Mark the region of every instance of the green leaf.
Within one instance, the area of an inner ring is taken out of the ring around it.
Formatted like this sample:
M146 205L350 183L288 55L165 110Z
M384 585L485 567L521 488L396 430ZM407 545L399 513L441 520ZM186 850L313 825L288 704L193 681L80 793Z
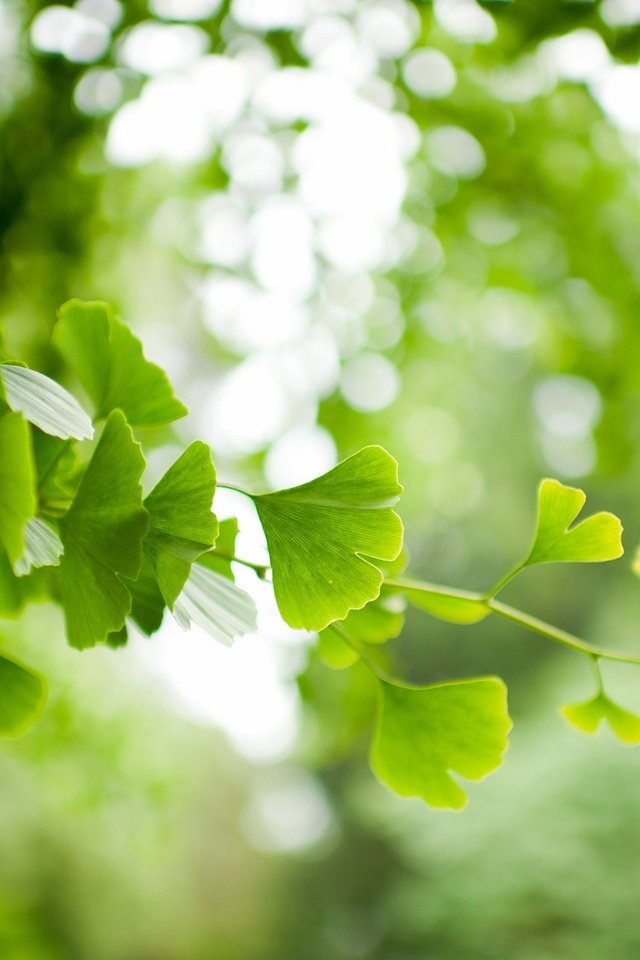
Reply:
M50 592L48 580L44 575L45 571L41 570L35 571L28 576L15 576L5 550L0 547L0 616L15 620L21 613L27 603L47 599Z
M419 796L433 807L462 809L468 798L451 773L473 780L480 780L499 767L508 744L507 737L512 725L507 710L506 688L500 679L489 677L417 687L382 682L377 727L371 753L371 765L378 778L401 796Z
M41 676L11 659L0 655L0 736L13 738L22 735L39 717L43 711L47 696L46 683Z
M11 562L14 566L25 551L25 529L28 522L35 514L37 506L35 486L35 472L29 426L19 413L6 413L0 417L0 542L4 547Z
M317 649L320 656L326 665L337 670L344 669L351 666L359 660L359 655L356 650L351 647L335 629L332 624L318 634L318 642Z
M587 499L583 490L563 485L554 479L544 479L540 485L538 496L538 514L536 535L531 551L523 566L553 562L596 562L616 559L624 553L621 538L623 528L619 519L611 513L601 511L572 526Z
M72 300L61 307L53 336L53 341L95 405L96 419L106 418L116 407L124 412L129 423L134 426L155 426L169 423L187 414L187 408L174 397L170 383L161 368L145 359L140 342L127 327L115 318L109 304L101 302L87 302Z
M484 619L491 612L479 595L460 590L454 590L442 586L407 580L400 581L396 584L404 593L411 604L444 621L459 624L474 624Z
M8 364L0 364L0 376L6 401L12 410L22 413L26 419L48 434L64 439L74 438L79 440L92 437L94 432L91 420L74 397L57 383L39 372L20 366Z
M142 504L140 480L145 464L142 454L121 411L115 410L109 417L68 513L59 522L64 551L60 567L60 580L69 644L80 649L105 641L107 634L120 631L131 606L131 596L117 574L135 580L141 568L143 540L148 528L148 515Z
M342 669L351 665L359 659L358 654L343 638L343 633L357 644L381 644L398 636L404 624L404 599L397 594L385 591L383 595L360 609L351 611L345 619L339 623L337 630L333 624L319 633L318 652L327 665L335 669Z
M150 518L149 531L144 545L145 553L149 558L159 587L165 602L171 610L187 580L192 562L205 551L211 548L218 534L218 522L211 510L216 481L216 475L209 447L203 441L194 441L165 474L144 502Z
M614 733L625 744L631 745L640 744L640 717L614 703L604 693L600 693L593 698L585 702L565 706L561 708L561 712L572 725L581 731L588 734L594 734L603 720L607 722Z
M257 615L255 605L250 596L225 577L195 562L181 594L175 602L173 613L176 620L183 629L188 630L194 622L216 640L228 646L232 644L235 637L254 632L257 626Z
M382 447L368 446L339 464L326 474L300 486L253 498L265 532L272 564L275 595L283 619L292 627L320 631L333 621L343 619L350 610L361 607L379 595L383 574L367 558L390 561L396 558L402 547L402 522L392 508L403 491L397 480L397 463Z
M135 581L126 580L126 585L132 597L130 616L144 633L149 636L156 632L161 626L166 606L164 599L158 585L150 559L145 553L139 574Z
M25 529L25 550L23 556L16 562L15 571L18 576L25 576L35 567L58 566L63 550L63 545L57 533L45 522L39 518L33 517L28 522Z
M197 562L211 570L216 571L228 579L234 580L231 564L231 557L235 556L235 544L238 533L238 520L234 517L219 521L219 532L215 542L215 549L202 553Z

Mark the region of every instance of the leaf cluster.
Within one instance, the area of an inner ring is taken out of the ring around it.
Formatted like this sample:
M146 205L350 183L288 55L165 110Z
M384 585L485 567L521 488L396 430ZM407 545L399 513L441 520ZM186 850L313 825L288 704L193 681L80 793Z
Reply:
M395 460L381 446L364 447L322 476L293 488L261 494L250 493L265 534L271 566L263 569L235 556L236 518L219 521L212 509L217 480L210 448L198 439L189 444L144 498L141 490L147 460L134 430L166 427L187 413L162 370L145 357L142 344L105 303L75 301L62 306L52 339L84 403L63 386L11 357L0 356L0 616L17 617L28 602L49 600L62 606L68 643L79 651L102 643L116 648L127 643L129 622L149 636L158 631L167 612L186 630L194 623L224 645L257 628L255 604L234 582L234 562L245 563L263 578L269 569L280 614L289 626L318 633L318 653L330 667L344 670L359 662L368 667L379 701L370 764L379 778L402 796L419 796L432 806L460 809L467 798L456 777L478 781L501 765L511 727L504 682L493 676L414 686L392 676L382 666L375 650L402 632L405 602L452 623L469 626L491 616L503 616L591 658L600 686L594 699L564 708L564 716L582 731L594 732L603 719L627 743L640 741L640 719L612 702L604 692L597 664L603 658L640 662L640 658L598 648L497 600L497 593L526 568L543 563L607 561L622 555L620 520L604 512L576 522L586 498L584 492L547 478L539 487L536 532L526 558L483 595L404 577L403 525L394 508L402 492ZM0 734L15 737L41 714L47 692L43 677L9 657L0 657Z

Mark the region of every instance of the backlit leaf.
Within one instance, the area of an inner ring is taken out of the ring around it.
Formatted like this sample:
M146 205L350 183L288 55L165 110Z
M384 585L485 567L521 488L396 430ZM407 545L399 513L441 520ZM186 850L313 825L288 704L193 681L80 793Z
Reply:
M131 596L118 575L133 579L138 576L142 560L142 543L148 527L148 515L142 504L140 479L145 463L141 452L122 413L117 409L109 417L68 513L59 522L64 551L60 567L60 580L69 642L73 647L84 648L104 641L109 633L120 631L131 606Z
M225 577L214 571L202 566L198 563L194 563L191 568L191 572L182 592L175 603L173 613L175 618L181 627L187 631L193 622L216 640L228 646L232 644L236 637L255 632L257 625L257 615L255 605L250 596Z
M581 489L566 486L554 479L544 479L539 487L537 528L534 543L524 566L552 562L595 562L616 559L624 553L621 538L623 528L619 519L609 512L599 512L571 526L583 507L587 497Z
M94 435L91 420L75 398L56 382L38 372L25 367L9 364L0 364L0 376L6 401L12 410L22 413L26 419L41 429L45 433L65 439L71 438L80 439L90 438Z
M0 737L19 737L40 717L46 701L46 683L41 676L9 658L0 655Z
M420 796L433 807L460 809L466 804L466 795L451 773L472 780L480 780L500 766L506 748L511 722L507 710L506 688L500 679L489 677L417 687L382 682L377 727L371 753L371 765L378 778L401 796Z
M108 303L71 300L59 310L59 319L53 332L53 341L95 405L95 419L105 418L115 408L121 409L132 426L155 426L171 422L183 416L188 412L185 406L174 397L170 383L161 368L145 359L140 342L126 326L116 319Z
M150 561L159 587L165 602L171 610L187 579L192 562L215 543L218 532L218 522L211 510L216 480L216 475L209 447L203 441L194 441L165 474L144 501L150 520L149 531L143 548Z
M25 529L28 522L35 514L37 505L35 486L35 473L29 425L19 413L8 412L0 417L0 542L4 547L13 566L25 552Z
M40 518L34 517L28 521L25 530L25 550L23 556L16 562L15 571L18 576L27 575L33 567L58 566L63 550L63 545L56 531Z
M276 599L283 618L290 626L310 630L321 630L331 622L345 617L350 610L361 607L378 596L383 579L382 572L366 558L388 561L395 559L402 548L402 522L392 508L403 491L397 480L397 463L382 447L368 446L339 464L325 475L300 486L253 498L266 535L271 561Z
M604 693L600 693L586 702L564 706L561 710L566 719L576 728L587 734L594 734L603 720L607 722L614 733L621 741L629 745L634 745L640 743L640 717L614 703Z

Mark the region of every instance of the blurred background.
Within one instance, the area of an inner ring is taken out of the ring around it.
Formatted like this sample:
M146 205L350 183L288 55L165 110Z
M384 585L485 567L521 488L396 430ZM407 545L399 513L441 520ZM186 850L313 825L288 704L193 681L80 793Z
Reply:
M414 576L473 589L485 589L524 554L531 536L537 482L545 474L586 488L591 507L620 513L628 555L614 565L531 570L504 598L603 645L637 647L640 589L629 562L640 537L640 161L640 4L637 0L476 2L472 0L80 0L64 7L30 0L0 0L0 317L9 350L54 375L61 363L48 344L57 306L71 296L112 300L192 409L173 436L176 451L197 436L211 443L220 478L258 490L291 485L317 475L368 442L382 443L398 458L406 491L401 504ZM457 815L391 796L366 768L374 690L362 667L332 672L314 654L314 638L283 627L267 586L238 571L261 605L261 631L227 651L196 632L185 636L167 624L159 636L81 655L65 647L58 610L34 606L18 623L1 623L1 645L50 676L50 703L42 721L23 739L0 748L0 958L12 960L630 960L640 943L636 882L640 857L640 754L602 733L590 740L566 728L556 708L593 694L589 664L503 622L458 629L413 612L388 654L399 674L420 682L494 672L507 679L516 727L503 769L470 791L470 806ZM221 490L214 503L219 514L240 516L239 555L259 561L265 556L255 518L239 497ZM640 708L639 675L630 668L607 668L607 684L629 709Z

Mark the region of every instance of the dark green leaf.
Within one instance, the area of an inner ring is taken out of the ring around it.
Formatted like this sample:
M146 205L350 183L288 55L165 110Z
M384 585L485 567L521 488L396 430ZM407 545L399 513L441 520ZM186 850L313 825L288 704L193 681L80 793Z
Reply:
M19 413L6 413L0 417L0 542L4 547L13 566L23 556L25 545L25 529L28 522L35 514L37 506L35 486L35 474L29 426Z
M44 708L47 694L45 681L42 677L11 659L0 655L0 737L17 737L23 734L40 716Z
M95 419L105 418L113 409L120 408L132 426L156 426L171 422L183 416L188 412L185 406L174 397L170 383L162 369L145 359L141 343L128 328L115 318L111 308L107 303L71 300L60 309L58 322L54 330L53 341L95 405Z
M215 488L216 476L209 447L201 441L194 441L168 470L144 502L150 518L149 530L144 547L164 600L170 609L186 583L192 562L215 543L218 532L217 520L211 509Z
M108 634L120 630L131 607L131 596L118 575L133 579L137 578L142 562L142 543L148 527L148 515L142 504L140 480L145 464L142 454L121 411L117 410L110 415L69 511L59 523L64 552L60 567L60 579L69 643L80 649L105 641Z

